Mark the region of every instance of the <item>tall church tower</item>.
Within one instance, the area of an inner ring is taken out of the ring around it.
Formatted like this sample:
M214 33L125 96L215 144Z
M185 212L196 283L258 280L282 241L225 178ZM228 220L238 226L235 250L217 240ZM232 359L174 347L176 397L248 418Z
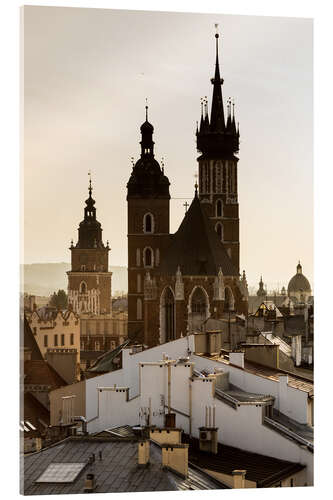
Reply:
M78 241L76 245L71 244L71 270L67 272L68 278L68 298L69 304L76 313L90 313L98 315L111 313L111 279L112 273L108 271L108 254L110 249L108 244L105 246L102 240L102 231L101 224L96 219L96 214L95 201L92 197L91 178L89 184L89 198L85 201L84 216L84 220L80 223L78 231Z
M239 273L239 215L237 170L238 159L236 155L239 149L239 128L235 125L234 106L228 99L227 112L227 117L225 121L222 93L223 80L220 76L218 45L219 34L216 32L216 55L215 74L211 81L213 85L213 94L210 119L208 113L208 104L207 99L203 100L201 106L201 121L196 133L197 139L197 148L201 155L198 159L199 169L199 199L205 207L207 214L211 220L215 229L235 267Z
M170 198L169 189L169 180L164 174L164 168L160 166L154 156L153 126L148 122L148 108L146 105L146 119L140 128L141 134L141 155L133 168L127 187L128 217L128 337L144 343L144 320L149 321L143 316L153 309L144 307L144 289L147 281L152 290L156 285L156 277L159 272L160 263L165 256L165 251L169 243L169 202ZM158 329L158 321L155 328Z

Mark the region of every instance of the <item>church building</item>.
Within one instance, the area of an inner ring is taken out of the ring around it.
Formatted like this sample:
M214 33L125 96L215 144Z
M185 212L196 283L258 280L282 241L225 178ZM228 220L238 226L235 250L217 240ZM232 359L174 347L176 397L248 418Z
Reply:
M196 130L197 149L200 154L198 161L198 182L195 186L194 198L177 232L170 235L169 225L170 183L154 156L153 126L148 122L148 109L146 105L146 119L141 128L141 156L134 166L127 187L128 217L128 334L130 338L150 346L166 342L200 329L204 321L210 317L221 318L230 312L247 313L247 286L245 272L240 279L239 270L239 223L237 173L238 166L239 130L235 123L234 106L228 101L227 116L225 120L222 92L223 80L220 76L218 48L218 34L216 34L216 59L211 110L209 117L207 100L202 101L200 126Z
M111 279L112 273L108 271L108 254L110 250L108 242L105 247L102 238L102 230L100 222L97 221L96 216L95 200L92 197L92 187L90 178L88 191L89 196L85 203L84 214L84 220L80 223L78 231L78 243L74 246L71 242L71 270L67 272L68 278L68 303L76 314L91 313L97 315L111 313Z

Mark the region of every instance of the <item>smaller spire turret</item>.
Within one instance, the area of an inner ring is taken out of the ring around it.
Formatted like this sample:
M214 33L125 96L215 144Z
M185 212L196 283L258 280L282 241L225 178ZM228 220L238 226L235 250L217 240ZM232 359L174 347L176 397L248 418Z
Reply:
M149 123L148 118L148 107L147 100L146 98L145 115L145 122L140 126L141 134L142 138L140 143L141 147L141 158L145 155L149 155L153 157L154 155L154 146L153 135L154 127Z
M216 57L214 78L210 79L213 86L213 91L210 118L208 116L208 102L206 96L201 102L201 119L198 133L196 134L197 138L197 150L204 154L233 154L238 152L239 146L239 133L236 128L234 108L234 103L231 103L230 97L227 104L227 119L225 123L222 90L223 79L220 75L219 60L219 48L218 44L219 38L219 34L217 31L215 35L216 45Z
M262 297L266 296L266 292L264 288L264 284L262 278L262 274L260 280L259 284L259 288L257 292L257 296Z

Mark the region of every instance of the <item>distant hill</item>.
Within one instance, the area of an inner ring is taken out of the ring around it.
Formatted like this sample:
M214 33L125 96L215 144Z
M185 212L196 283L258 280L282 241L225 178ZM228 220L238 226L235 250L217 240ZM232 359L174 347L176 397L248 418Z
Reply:
M36 263L32 264L24 264L24 282L23 284L24 292L35 295L48 296L59 289L63 289L67 291L67 277L66 272L70 270L70 263ZM127 268L120 266L110 266L109 270L113 273L112 278L112 295L117 291L127 293L128 284L127 281Z

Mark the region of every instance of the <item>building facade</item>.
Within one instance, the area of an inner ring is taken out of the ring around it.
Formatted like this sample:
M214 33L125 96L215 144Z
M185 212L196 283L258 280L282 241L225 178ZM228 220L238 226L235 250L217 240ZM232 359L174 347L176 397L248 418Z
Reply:
M33 334L42 355L46 359L49 348L54 351L58 350L76 352L76 360L77 374L79 374L80 356L80 321L78 315L71 311L57 311L55 308L47 307L47 306L34 311L31 315L28 321Z
M78 241L75 246L71 242L71 270L67 272L68 278L68 303L75 313L111 314L111 279L112 273L108 271L108 254L110 250L108 242L105 247L102 238L102 231L101 224L96 219L96 214L95 201L92 197L92 188L90 179L89 186L89 196L85 203L84 214L84 220L80 223L78 231Z
M239 131L235 124L234 110L229 101L226 121L224 115L218 54L218 33L216 39L216 60L211 113L209 119L207 100L203 103L200 127L196 131L199 169L199 185L196 184L193 200L176 234L170 234L169 219L170 182L154 156L153 126L148 122L148 110L146 106L146 119L141 128L141 156L134 166L127 187L128 217L128 330L130 338L150 346L176 339L197 329L209 317L220 317L227 311L247 313L247 287L245 273L240 280L239 271L239 227L237 174Z
M127 312L113 312L112 316L100 317L85 314L80 317L80 339L81 351L107 351L115 349L118 345L122 344L127 337Z

